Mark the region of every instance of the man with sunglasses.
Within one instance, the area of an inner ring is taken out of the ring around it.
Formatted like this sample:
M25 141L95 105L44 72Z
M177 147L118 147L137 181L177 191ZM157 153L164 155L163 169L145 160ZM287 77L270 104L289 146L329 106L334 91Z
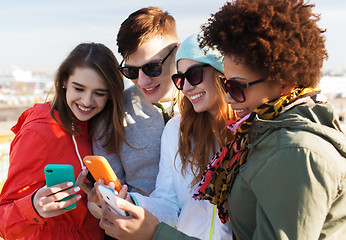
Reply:
M174 87L171 77L176 71L174 59L178 43L175 20L172 16L156 7L147 7L134 12L122 23L117 36L118 51L124 57L118 68L124 76L132 81L134 85L125 90L124 95L123 109L125 116L125 137L130 146L124 143L119 153L107 153L102 146L102 139L93 143L94 154L105 156L110 163L117 176L123 184L127 185L129 191L149 195L154 189L159 164L161 136L165 124L177 111L174 107Z

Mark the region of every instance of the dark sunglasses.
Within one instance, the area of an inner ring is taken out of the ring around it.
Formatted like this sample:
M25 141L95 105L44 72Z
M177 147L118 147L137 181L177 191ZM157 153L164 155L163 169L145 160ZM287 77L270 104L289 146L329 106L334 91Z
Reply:
M198 65L190 67L185 73L178 73L171 76L172 79L174 83L178 90L182 90L184 85L184 79L185 79L191 84L189 85L195 86L199 84L203 81L203 67L210 66L209 64L204 64L202 65Z
M231 97L237 102L244 102L246 99L244 93L244 89L261 82L265 81L265 79L261 79L251 82L245 84L241 84L241 83L231 78L232 79L227 80L226 78L219 76L220 79L223 85L225 91L230 94Z
M147 76L151 77L155 77L159 76L162 72L162 66L165 61L171 54L177 46L174 46L173 48L167 55L164 59L158 62L153 62L145 64L144 65L140 67L126 66L122 66L124 61L123 59L118 68L124 76L130 79L137 79L139 74L139 69L143 69L142 70Z

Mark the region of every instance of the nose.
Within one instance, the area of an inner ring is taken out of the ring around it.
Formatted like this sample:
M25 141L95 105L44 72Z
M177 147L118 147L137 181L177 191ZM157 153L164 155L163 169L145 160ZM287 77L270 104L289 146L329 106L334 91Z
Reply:
M140 68L138 75L138 77L136 81L137 81L138 86L143 87L147 86L152 81L151 77L147 76Z
M182 90L184 94L193 89L195 86L192 86L186 79L185 77L183 87L183 90Z
M85 93L81 98L81 103L85 106L87 107L92 105L93 104L93 100L92 93Z

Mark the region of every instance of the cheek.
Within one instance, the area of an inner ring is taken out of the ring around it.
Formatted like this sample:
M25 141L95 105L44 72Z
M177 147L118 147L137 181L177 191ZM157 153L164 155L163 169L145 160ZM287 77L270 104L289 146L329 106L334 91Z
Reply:
M131 81L139 90L140 88L140 86L138 84L138 80L133 80Z
M245 89L244 93L245 93L246 98L246 102L245 103L249 104L249 107L253 109L252 110L269 101L276 98L277 93L276 93L275 89L274 89L262 87L260 88L255 88Z
M227 93L224 99L226 100L224 101L228 104L231 104L233 100L230 95L230 94Z
M217 88L214 81L216 81L214 74L208 73L210 74L206 74L203 76L203 80L201 84L200 84L207 92L213 96L216 96L218 94L217 89Z
M74 96L74 95L71 91L67 90L66 91L66 100L68 103L73 100Z
M103 97L105 98L100 98L96 100L98 106L102 108L104 108L106 104L109 99L109 97Z
M176 67L174 61L169 61L171 62L167 62L167 64L164 64L163 67L161 75L164 75L166 79L167 78L171 79L171 75L172 75L177 72L176 69Z

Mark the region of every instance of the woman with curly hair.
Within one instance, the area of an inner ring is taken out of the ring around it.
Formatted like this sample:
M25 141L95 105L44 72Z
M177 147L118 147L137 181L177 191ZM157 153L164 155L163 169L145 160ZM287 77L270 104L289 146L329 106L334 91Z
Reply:
M226 100L232 107L240 119L230 124L229 128L235 133L235 139L225 146L211 161L193 198L200 200L207 200L217 205L220 218L223 222L230 222L235 239L343 239L346 235L346 137L342 130L330 104L321 97L320 90L316 87L320 79L323 62L327 56L323 31L316 25L320 17L311 11L314 6L299 0L237 0L225 4L202 28L200 39L201 47L217 48L224 56L225 78L220 78L227 93ZM118 206L127 211L134 217L129 220L137 227L133 234L141 234L142 239L182 239L193 239L155 220L146 212L122 201L117 201Z
M267 0L239 0L227 4L203 26L203 35L200 40L201 46L215 47L224 54L225 78L220 78L227 93L226 100L232 107L240 119L229 127L235 134L235 138L216 155L210 164L195 194L195 198L208 200L212 203L217 204L220 218L225 222L230 221L236 239L341 239L346 236L346 138L330 105L320 98L320 90L316 87L320 79L323 61L327 56L323 31L317 26L318 16L312 12L313 6L298 0L271 1Z

